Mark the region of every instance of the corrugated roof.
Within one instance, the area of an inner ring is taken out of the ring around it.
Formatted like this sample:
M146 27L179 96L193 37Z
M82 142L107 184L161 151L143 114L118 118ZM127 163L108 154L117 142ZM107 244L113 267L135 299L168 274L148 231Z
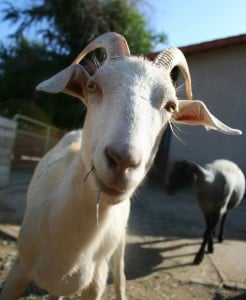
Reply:
M198 52L204 51L217 48L227 47L233 45L242 43L246 43L246 34L242 34L244 35L240 35L221 39L200 43L182 47L178 47L185 55L193 53ZM148 59L153 60L160 53L158 52L153 52L155 53L150 53L147 55Z

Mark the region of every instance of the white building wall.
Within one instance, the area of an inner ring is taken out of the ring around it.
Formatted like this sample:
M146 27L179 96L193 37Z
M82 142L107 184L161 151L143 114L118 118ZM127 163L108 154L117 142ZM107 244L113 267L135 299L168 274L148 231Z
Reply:
M193 53L186 56L190 69L192 80L194 100L195 99L204 101L209 109L215 116L228 125L243 131L243 135L239 136L231 136L222 134L215 131L207 131L202 127L195 127L179 125L180 131L174 130L183 141L183 143L172 135L169 156L169 162L173 162L174 160L185 159L193 160L199 163L206 163L218 158L224 158L229 159L237 163L243 170L246 174L246 43L231 46Z

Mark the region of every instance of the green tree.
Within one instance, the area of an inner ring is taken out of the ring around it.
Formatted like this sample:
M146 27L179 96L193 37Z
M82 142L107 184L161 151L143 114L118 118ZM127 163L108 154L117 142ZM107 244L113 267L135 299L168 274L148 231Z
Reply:
M7 117L11 118L17 113L19 113L59 127L68 129L80 126L85 113L85 109L81 103L75 99L62 94L58 95L51 95L43 93L36 93L35 86L45 78L49 77L52 74L60 71L60 65L63 64L63 56L57 54L46 50L46 47L40 44L30 42L24 38L20 38L14 46L7 48L2 45L0 48L0 55L1 59L0 64L0 114ZM71 119L71 114L74 117Z
M102 33L109 31L115 31L125 36L127 40L132 54L142 54L150 52L157 43L164 42L166 37L163 33L158 34L149 29L146 18L139 10L137 4L141 1L119 0L38 0L30 2L23 7L19 7L5 0L5 5L2 11L4 21L17 25L12 37L15 42L14 46L2 46L0 50L0 78L2 82L0 86L0 101L11 99L11 104L14 100L18 103L19 99L25 99L34 103L47 113L54 125L64 128L78 127L82 122L85 111L79 102L65 95L55 95L49 96L35 93L34 88L37 83L67 66L89 42ZM35 28L37 35L37 42L31 42L26 38L29 28ZM71 111L79 113L77 118L70 119Z
M27 6L23 8L19 8L6 1L6 6L4 10L4 20L9 21L15 24L19 21L19 25L13 35L14 37L19 38L24 33L22 32L34 25L37 27L37 32L46 46L51 50L61 54L76 55L79 50L100 34L109 31L115 31L124 35L129 43L132 54L141 54L150 52L157 43L164 42L166 38L164 33L157 34L148 28L146 18L138 9L137 3L142 1L115 0L40 0L31 2L31 6Z

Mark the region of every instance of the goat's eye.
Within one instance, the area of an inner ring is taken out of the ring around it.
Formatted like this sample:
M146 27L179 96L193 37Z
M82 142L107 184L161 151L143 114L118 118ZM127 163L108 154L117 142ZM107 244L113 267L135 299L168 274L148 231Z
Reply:
M94 93L97 89L97 85L95 81L91 80L90 79L87 83L87 89L89 93Z
M176 109L176 103L172 101L168 101L165 106L165 108L168 112L173 113Z

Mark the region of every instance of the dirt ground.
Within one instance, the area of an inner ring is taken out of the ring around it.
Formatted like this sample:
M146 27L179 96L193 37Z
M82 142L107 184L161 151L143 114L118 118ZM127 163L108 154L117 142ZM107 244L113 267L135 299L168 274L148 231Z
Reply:
M134 252L129 259L129 252L128 255L128 262L126 268L130 271L126 271L127 279L127 296L129 300L141 300L145 299L160 300L188 300L192 299L203 300L220 300L225 299L242 300L246 300L246 292L239 289L229 289L218 286L209 285L205 285L201 283L183 282L174 278L171 273L164 269L160 270L154 270L151 272L146 272L149 267L156 264L155 257L151 257L151 253L140 258L136 245L132 244L126 250L135 250L135 254ZM15 242L0 238L0 281L3 282L10 268L16 253ZM48 295L32 284L22 299L31 300L44 299L48 299ZM113 286L110 279L103 298L105 300L115 300ZM75 296L65 297L64 300L73 299L79 299L79 295L73 295ZM131 272L132 268L138 268L138 270L133 273ZM148 241L147 236L145 241Z
M167 196L158 184L149 182L135 194L132 200L132 207L128 230L126 253L127 296L129 300L141 300L145 299L158 300L172 299L177 300L188 300L192 299L203 300L219 300L226 299L241 300L246 299L246 290L240 287L228 286L221 283L220 275L214 269L208 254L200 266L193 266L192 261L201 241L201 237L204 229L204 222L200 211L192 194L188 192L184 192L173 198ZM230 248L234 242L245 243L246 238L245 213L245 200L243 209L229 217L226 226L226 241L224 245L215 243L218 253L223 253L225 247ZM2 236L0 240L0 284L4 281L16 253L15 242ZM48 299L48 295L32 285L22 299ZM108 300L114 299L112 280L110 278L103 299ZM63 298L66 299L79 299L78 295ZM241 274L246 278L246 273Z

